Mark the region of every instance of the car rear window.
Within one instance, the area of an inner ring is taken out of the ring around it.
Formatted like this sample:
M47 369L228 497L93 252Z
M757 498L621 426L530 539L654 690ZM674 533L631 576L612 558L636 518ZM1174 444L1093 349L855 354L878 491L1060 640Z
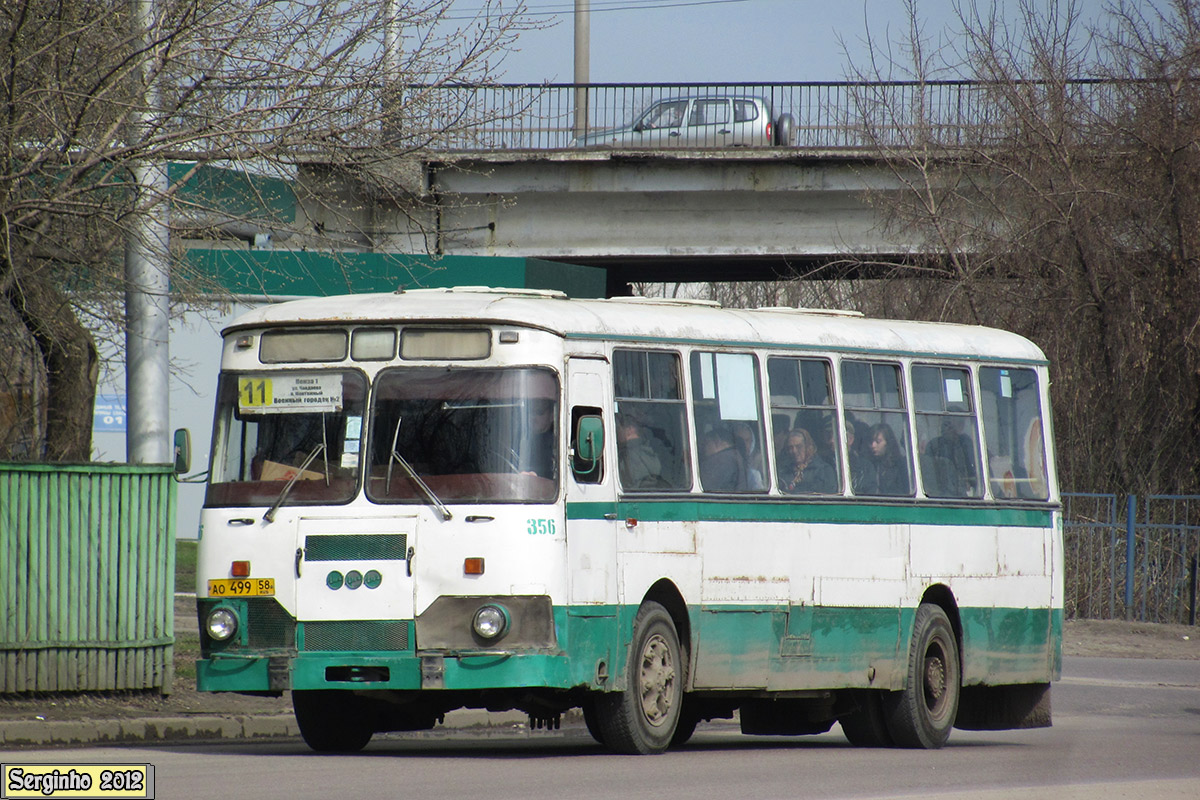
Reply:
M753 101L745 100L734 100L734 116L735 122L747 122L756 119L758 115L758 110L756 105Z

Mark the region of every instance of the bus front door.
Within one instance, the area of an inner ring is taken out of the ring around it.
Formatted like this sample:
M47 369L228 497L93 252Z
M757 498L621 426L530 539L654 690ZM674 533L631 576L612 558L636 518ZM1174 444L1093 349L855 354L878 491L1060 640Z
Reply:
M413 581L409 562L415 550L416 515L379 518L345 517L303 517L299 520L296 559L296 609L301 632L297 646L302 650L381 650L404 649L408 642L392 641L407 637L408 622L413 616Z

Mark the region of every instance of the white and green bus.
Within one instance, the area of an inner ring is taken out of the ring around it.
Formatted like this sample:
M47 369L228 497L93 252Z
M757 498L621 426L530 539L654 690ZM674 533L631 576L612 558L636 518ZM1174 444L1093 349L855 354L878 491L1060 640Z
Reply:
M225 330L209 480L202 517L197 590L201 629L200 690L257 693L290 692L300 731L316 751L357 751L377 732L429 729L453 709L521 710L535 727L557 727L564 712L579 708L594 738L616 752L653 754L686 741L702 720L737 717L745 734L818 734L839 725L855 745L937 748L953 729L1006 729L1050 725L1050 684L1060 676L1063 613L1061 515L1052 454L1046 358L1019 335L979 327L866 319L851 313L793 309L730 310L706 303L647 299L576 300L548 291L461 288L292 301L251 311Z

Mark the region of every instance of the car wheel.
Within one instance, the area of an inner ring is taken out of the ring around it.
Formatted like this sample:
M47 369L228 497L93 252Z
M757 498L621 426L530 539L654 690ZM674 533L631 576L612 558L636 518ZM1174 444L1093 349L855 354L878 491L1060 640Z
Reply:
M775 145L789 147L793 145L795 133L795 122L793 117L790 113L785 113L780 116L775 128Z

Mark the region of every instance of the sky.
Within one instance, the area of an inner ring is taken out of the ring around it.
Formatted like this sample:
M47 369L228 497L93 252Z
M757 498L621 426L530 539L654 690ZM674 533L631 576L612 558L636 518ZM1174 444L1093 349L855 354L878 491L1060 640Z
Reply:
M905 36L908 23L900 0L590 0L590 75L592 83L679 82L774 82L842 80L848 76L846 49L858 63L866 64L865 33L868 23L873 37ZM552 27L524 33L501 67L504 82L573 82L573 0L525 0L530 13ZM953 19L952 0L918 0L920 15L926 19L927 33L938 32ZM463 9L478 8L482 0L456 0Z

